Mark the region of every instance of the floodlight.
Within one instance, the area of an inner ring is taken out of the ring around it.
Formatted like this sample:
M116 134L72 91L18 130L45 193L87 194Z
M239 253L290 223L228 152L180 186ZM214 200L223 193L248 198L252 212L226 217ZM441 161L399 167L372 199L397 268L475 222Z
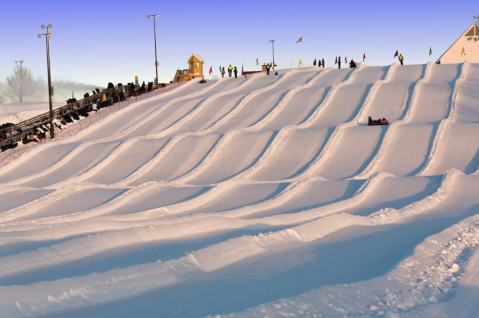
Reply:
M150 18L150 15L147 15L148 18Z
M53 25L49 24L48 23L47 28L52 28L52 26Z
M44 29L45 29L45 25L41 25L41 28Z
M53 35L50 33L48 33L47 36L49 38Z
M156 14L156 17L159 18L159 14Z
M38 34L38 38L42 39L41 38L42 34Z

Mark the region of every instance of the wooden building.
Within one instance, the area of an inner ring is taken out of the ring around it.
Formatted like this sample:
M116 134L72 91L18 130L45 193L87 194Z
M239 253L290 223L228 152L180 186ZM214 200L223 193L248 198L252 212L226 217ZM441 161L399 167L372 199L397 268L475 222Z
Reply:
M179 69L177 70L172 83L188 81L197 78L201 79L204 76L203 73L204 60L198 55L194 53L188 60L188 64L190 68L181 70Z
M445 64L460 63L467 61L473 63L479 63L479 26L475 21L449 48L436 62L437 63Z

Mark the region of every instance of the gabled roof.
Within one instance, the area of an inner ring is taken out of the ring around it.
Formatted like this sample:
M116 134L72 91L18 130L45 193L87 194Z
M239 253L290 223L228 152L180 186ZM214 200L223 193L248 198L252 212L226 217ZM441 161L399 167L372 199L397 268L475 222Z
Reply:
M479 36L479 25L475 22L473 22L471 26L453 43L436 61L436 62L440 60L463 36Z
M188 59L188 64L189 62L192 58L196 58L199 62L204 63L204 60L198 55L199 54L193 53L191 57Z

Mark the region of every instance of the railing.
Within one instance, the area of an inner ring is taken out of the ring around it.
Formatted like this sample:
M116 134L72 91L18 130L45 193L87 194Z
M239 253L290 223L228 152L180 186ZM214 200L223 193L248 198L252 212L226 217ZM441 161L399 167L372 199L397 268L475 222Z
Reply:
M48 138L32 141L27 144L17 148L8 149L0 154L0 167L12 161L39 144L49 143L56 140L61 140L76 134L95 123L100 121L108 115L137 102L152 97L168 92L184 83L183 81L166 86L168 87L160 88L135 96L129 96L126 100L113 104L112 106L104 107L95 112L91 112L88 117L83 117L79 120L69 124L61 130L56 130L54 139ZM12 126L0 130L1 134L5 131L13 131L24 128L22 131L6 139L0 145L5 145L21 141L27 136L31 134L39 126L49 123L49 112L44 114L37 116ZM102 92L81 100L61 107L54 110L54 118L60 118L65 114L77 111L89 105L89 103L99 97Z

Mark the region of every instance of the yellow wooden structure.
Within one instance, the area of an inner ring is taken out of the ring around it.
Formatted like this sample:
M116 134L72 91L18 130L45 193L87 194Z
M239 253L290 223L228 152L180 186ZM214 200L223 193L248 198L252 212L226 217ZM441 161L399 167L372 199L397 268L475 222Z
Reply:
M202 79L204 75L203 76L203 71L204 61L199 55L194 53L188 60L188 69L177 70L173 80L173 83L179 82L183 82L191 80L197 78Z

